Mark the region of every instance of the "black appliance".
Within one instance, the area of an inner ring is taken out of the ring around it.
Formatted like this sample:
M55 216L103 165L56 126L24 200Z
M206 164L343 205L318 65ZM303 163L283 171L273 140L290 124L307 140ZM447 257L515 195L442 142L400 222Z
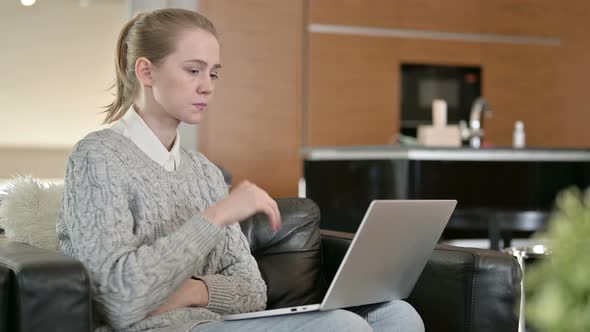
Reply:
M444 99L447 103L447 123L456 125L461 120L468 121L471 106L475 99L482 95L481 90L482 72L480 67L451 66L420 64L401 64L401 113L400 130L403 135L416 136L417 125L432 125L432 100L437 99Z

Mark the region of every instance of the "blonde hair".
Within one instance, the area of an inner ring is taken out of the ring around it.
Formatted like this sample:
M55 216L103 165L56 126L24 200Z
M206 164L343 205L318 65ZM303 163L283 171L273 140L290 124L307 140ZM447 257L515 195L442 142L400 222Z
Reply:
M180 30L188 28L197 28L209 32L218 39L218 34L213 24L204 16L192 11L181 9L162 9L146 13L139 13L124 26L119 35L115 53L116 81L111 88L116 88L115 100L105 109L106 116L104 122L106 124L119 120L131 106L139 91L139 85L135 73L135 62L140 57L144 57L157 65L161 60L174 51L176 36Z

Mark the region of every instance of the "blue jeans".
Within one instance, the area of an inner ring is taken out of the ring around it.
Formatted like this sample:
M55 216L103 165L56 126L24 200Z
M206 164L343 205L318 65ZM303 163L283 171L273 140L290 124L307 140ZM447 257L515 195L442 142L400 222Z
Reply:
M420 317L411 305L404 301L399 300L385 303L361 306L352 308L322 312L316 312L270 317L233 321L219 321L204 323L194 327L190 332L225 332L248 331L273 331L283 332L300 331L343 332L348 331L355 332L372 331L379 332L383 331L400 332L424 332L424 326Z

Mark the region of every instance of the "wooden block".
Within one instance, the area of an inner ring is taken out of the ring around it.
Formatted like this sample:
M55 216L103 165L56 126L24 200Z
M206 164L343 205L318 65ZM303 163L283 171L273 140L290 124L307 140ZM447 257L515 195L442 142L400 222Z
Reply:
M427 146L450 147L461 147L461 142L459 126L455 125L440 127L428 126L424 125L418 127L418 143Z

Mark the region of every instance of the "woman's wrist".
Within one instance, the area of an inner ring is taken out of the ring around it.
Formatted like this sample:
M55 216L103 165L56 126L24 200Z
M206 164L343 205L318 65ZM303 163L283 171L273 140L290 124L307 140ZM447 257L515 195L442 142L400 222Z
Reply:
M210 222L220 227L224 226L221 223L219 214L215 206L211 206L203 211L201 215Z
M191 306L200 307L205 307L208 305L209 299L208 289L206 285L202 280L198 279L190 279L193 285L192 290L193 290L191 298Z

